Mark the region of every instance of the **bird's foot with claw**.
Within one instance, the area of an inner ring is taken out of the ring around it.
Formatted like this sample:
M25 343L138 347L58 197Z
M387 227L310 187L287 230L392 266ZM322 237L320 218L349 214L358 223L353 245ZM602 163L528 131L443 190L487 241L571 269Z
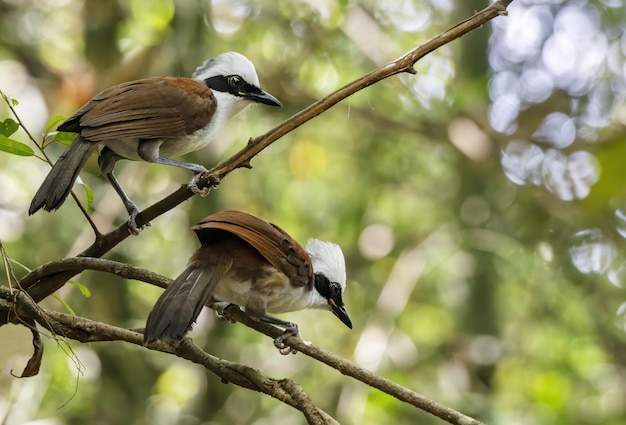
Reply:
M283 333L274 340L274 345L279 351L282 355L295 354L297 353L297 350L287 345L285 341L290 337L294 336L301 339L301 336L297 325L293 323L293 326L287 327ZM311 345L311 341L302 341L307 345Z
M236 320L230 315L231 308L240 308L233 304L226 302L213 302L210 306L215 312L217 318L220 320L228 321L232 323L236 323Z
M203 172L199 172L195 174L190 181L187 186L194 194L197 194L202 197L206 197L210 192L214 188L215 188L219 185L220 181L218 177L210 175L208 176L206 185L204 185L202 189L199 188L198 183L199 178L207 171L205 169Z
M129 212L129 216L128 223L127 222L129 232L133 235L137 235L146 227L151 227L151 223L147 222L142 226L141 227L137 226L136 222L136 218L140 211L136 208Z

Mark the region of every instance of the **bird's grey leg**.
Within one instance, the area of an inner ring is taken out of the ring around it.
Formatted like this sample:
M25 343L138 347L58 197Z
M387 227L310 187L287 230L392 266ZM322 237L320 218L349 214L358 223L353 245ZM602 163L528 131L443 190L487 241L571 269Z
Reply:
M136 235L140 233L144 226L140 228L136 225L136 217L139 213L139 210L134 202L128 197L115 177L113 171L116 162L123 158L115 153L113 150L105 146L100 153L98 160L99 166L102 172L115 190L118 195L121 199L129 215L128 227L131 234ZM144 227L150 227L149 221Z
M203 189L199 189L197 183L197 178L199 174L207 171L207 169L200 165L192 163L183 162L164 157L158 156L153 162L161 164L173 166L190 170L194 172L194 175L188 184L188 188L194 193L204 197L209 193L211 187L206 187Z
M288 346L285 342L286 339L292 336L294 336L301 339L301 337L298 326L296 323L284 321L274 317L268 316L264 316L261 320L262 322L278 326L285 328L284 332L274 340L274 344L281 354L285 355L292 354L296 354L298 351ZM308 341L303 341L306 343Z
M111 171L105 174L106 177L117 193L122 200L127 211L129 215L128 224L129 231L134 235L138 235L144 226L138 227L136 223L136 218L140 211L139 210L136 205L126 194ZM149 222L144 225L147 227L151 227Z
M169 165L190 170L197 174L203 172L207 171L205 167L197 164L184 162L175 160L169 158L158 156L153 162L165 165Z

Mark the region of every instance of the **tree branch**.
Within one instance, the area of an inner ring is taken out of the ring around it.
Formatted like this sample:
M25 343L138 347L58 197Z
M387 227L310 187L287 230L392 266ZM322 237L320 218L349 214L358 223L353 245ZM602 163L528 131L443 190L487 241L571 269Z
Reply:
M253 158L259 153L280 138L309 121L348 97L365 88L392 76L405 72L412 74L417 74L413 67L417 61L428 54L501 15L506 15L506 8L513 0L500 0L489 6L468 19L458 24L405 54L392 62L367 74L342 87L294 115L273 129L262 135L249 141L247 147L237 153L208 172L219 179L224 177L235 169L248 166Z
M483 425L483 423L446 406L429 399L386 378L379 376L374 373L336 355L313 345L309 345L299 338L295 337L289 337L285 341L289 346L304 354L317 360L344 374L379 390L401 401L405 402L442 419L452 424L461 425ZM283 330L269 324L252 320L238 307L232 305L227 308L229 319L233 319L245 325L274 339L283 334Z
M177 348L157 340L148 349L169 353L201 365L222 379L223 382L229 382L241 387L267 394L301 411L305 416L310 424L332 424L336 423L329 415L316 407L301 387L290 379L270 379L256 369L212 356L193 343L190 338L185 338ZM84 318L42 309L23 291L11 291L5 287L0 287L0 310L10 310L25 323L33 320L56 335L83 342L123 341L141 346L143 342L142 330L129 330ZM344 374L379 390L401 401L405 402L455 425L483 425L481 422L423 396L329 352L309 344L296 337L290 337L285 341L288 345L308 356L320 361ZM272 325L252 320L236 306L228 306L228 317L237 321L274 339L285 331Z

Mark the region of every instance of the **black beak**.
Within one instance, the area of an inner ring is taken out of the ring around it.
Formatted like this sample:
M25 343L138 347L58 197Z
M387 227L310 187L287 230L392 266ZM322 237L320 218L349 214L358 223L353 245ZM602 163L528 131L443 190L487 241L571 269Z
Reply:
M345 324L349 329L352 329L352 323L347 311L344 306L339 306L335 303L333 299L328 299L331 309L332 313L338 317L341 322Z
M270 94L259 88L258 91L256 90L244 93L240 93L241 96L256 103L260 103L272 106L282 107L282 103L280 101Z

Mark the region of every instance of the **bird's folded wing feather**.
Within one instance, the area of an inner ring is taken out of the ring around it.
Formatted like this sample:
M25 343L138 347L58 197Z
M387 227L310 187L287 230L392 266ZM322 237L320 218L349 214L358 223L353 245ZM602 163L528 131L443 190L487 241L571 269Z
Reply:
M284 231L277 226L251 215L238 211L222 211L204 218L198 225L193 227L202 243L210 242L212 235L211 230L216 229L226 231L242 239L253 247L269 262L280 271L286 274L294 285L300 286L313 285L314 281L312 265L309 257L302 247Z
M216 286L228 272L232 265L232 259L227 256L211 255L205 247L201 247L192 257L188 266L164 292L159 298L148 317L144 334L144 342L149 343L159 338L169 342L179 341L191 328L206 303L210 300Z
M99 93L57 128L61 131L80 132L85 139L96 142L126 138L159 139L175 138L192 133L208 124L217 105L211 89L196 81L188 78L162 77L154 77L120 84Z

